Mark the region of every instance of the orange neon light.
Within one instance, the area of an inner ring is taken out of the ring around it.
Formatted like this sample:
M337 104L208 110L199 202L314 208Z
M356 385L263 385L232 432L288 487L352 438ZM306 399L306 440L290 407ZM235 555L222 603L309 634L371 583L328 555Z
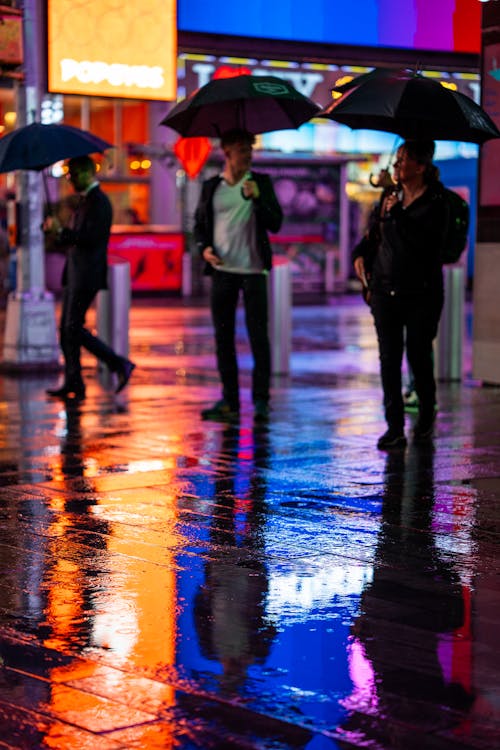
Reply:
M87 0L83 3L72 0L48 0L48 89L52 92L72 94L160 100L175 100L177 91L177 17L176 0L129 0L123 4L112 0Z

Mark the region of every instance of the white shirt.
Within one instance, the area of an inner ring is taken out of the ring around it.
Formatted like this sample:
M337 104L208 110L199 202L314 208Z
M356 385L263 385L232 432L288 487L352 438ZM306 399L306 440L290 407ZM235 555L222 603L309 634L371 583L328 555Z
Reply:
M215 192L213 200L214 220L214 251L224 263L217 270L235 273L262 273L263 265L258 253L256 245L256 225L252 199L245 199L242 194L242 183L250 177L247 173L236 185L230 185L223 177Z

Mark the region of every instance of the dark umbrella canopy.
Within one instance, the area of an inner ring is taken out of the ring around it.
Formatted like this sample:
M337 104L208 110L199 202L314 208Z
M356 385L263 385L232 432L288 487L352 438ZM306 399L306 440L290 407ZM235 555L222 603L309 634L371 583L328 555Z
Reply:
M377 69L335 89L343 94L317 115L331 119L355 129L363 128L394 133L404 138L463 141L480 144L490 139L500 137L500 132L487 113L471 99L463 94L443 86L437 81L407 70Z
M21 169L39 171L56 162L64 159L103 151L113 146L109 143L88 132L72 126L61 124L47 124L34 123L18 128L0 139L0 172L8 172Z
M288 82L273 76L259 76L244 75L230 78L213 79L174 107L160 123L172 128L185 137L203 136L220 137L223 133L235 128L244 129L253 134L296 128L313 117L320 111L320 107L299 92Z

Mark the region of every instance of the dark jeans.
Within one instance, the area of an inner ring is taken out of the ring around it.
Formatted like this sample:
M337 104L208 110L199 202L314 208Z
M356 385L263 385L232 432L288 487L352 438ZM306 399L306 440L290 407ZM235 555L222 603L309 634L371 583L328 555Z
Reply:
M224 399L235 409L239 409L239 390L236 345L236 312L240 290L242 290L245 313L245 320L254 362L252 374L252 398L254 403L258 400L268 402L270 383L270 348L268 330L267 277L263 274L243 274L215 271L212 278L211 308L214 327L218 370L221 379Z
M94 289L88 289L64 287L63 292L62 310L60 325L60 343L65 361L65 385L74 388L81 388L83 384L80 359L80 350L82 346L107 365L110 371L117 372L122 362L122 358L118 355L106 344L84 327L86 313L98 290Z
M419 399L419 415L425 420L432 419L436 402L436 385L434 375L433 340L436 336L443 303L443 296L439 293L433 297L412 295L400 296L392 296L375 293L371 299L371 308L374 319L378 339L380 360L380 369L384 398L385 417L389 427L399 431L404 430L404 407L402 395L402 376L401 371L405 341L408 361L414 376L414 387Z

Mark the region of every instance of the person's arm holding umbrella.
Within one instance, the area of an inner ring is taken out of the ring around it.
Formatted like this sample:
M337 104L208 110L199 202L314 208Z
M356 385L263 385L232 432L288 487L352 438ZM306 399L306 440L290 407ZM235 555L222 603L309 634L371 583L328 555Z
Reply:
M53 236L54 238L59 239L61 234L63 230L63 226L59 219L56 215L50 214L52 215L47 216L42 224L42 228L45 233Z
M53 227L51 231L55 231L58 236L58 240L62 245L69 246L76 246L83 252L93 252L96 246L102 242L103 234L106 235L111 231L112 215L111 205L106 201L92 200L92 211L85 212L85 220L74 227L62 225L58 219L52 222ZM48 217L47 222L51 219L56 217Z
M262 225L269 231L274 233L279 231L283 218L283 214L282 209L275 194L271 179L267 174L252 174L250 179L245 181L242 187L245 197L254 200L254 208Z
M440 250L443 243L446 225L444 200L440 199L440 183L436 183L434 199L428 200L426 205L422 205L421 210L406 211L404 203L404 197L390 196L386 200L382 217L383 230L387 241L394 247L400 248L401 257L405 259L405 265L408 269L415 265L415 277L419 277L416 270L428 273L441 273L441 265ZM412 273L407 271L407 275L411 277Z

